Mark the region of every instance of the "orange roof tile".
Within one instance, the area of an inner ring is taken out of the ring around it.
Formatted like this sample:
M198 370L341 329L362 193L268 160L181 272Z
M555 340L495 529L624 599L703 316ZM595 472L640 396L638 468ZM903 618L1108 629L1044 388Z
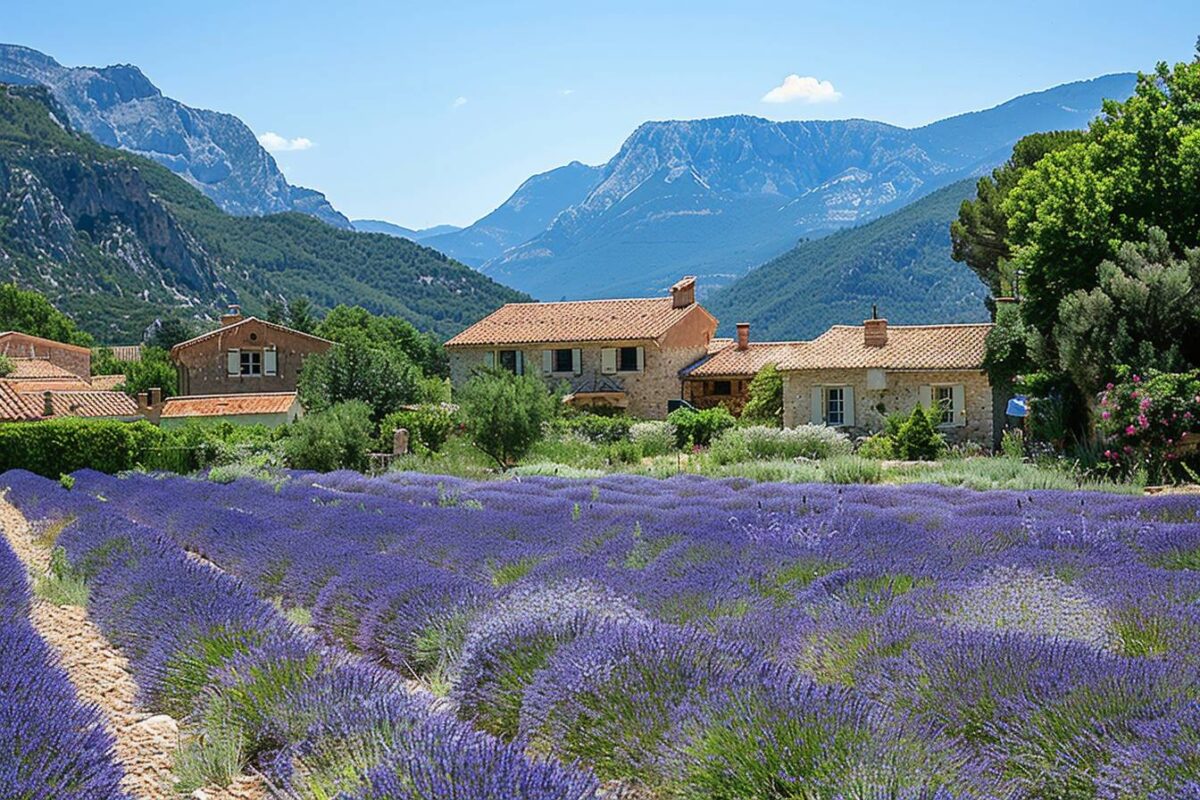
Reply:
M10 337L22 337L30 339L40 344L90 354L90 349L79 345L70 344L27 334L17 331L4 331L0 333L0 345L4 344L4 340Z
M297 392L281 392L279 393L249 393L243 394L182 396L169 398L164 403L161 418L228 416L288 413L297 399Z
M252 322L271 328L316 341L329 344L334 343L320 337L253 317L248 317L235 323L218 328L174 345L169 353L173 356L181 350Z
M52 418L71 417L87 417L91 418L114 417L134 417L138 415L137 405L133 399L121 392L103 391L52 391L50 401L53 411ZM25 395L27 402L35 403L40 412L44 405L44 399L31 395Z
M95 375L91 377L90 384L93 389L102 390L114 390L126 381L126 376L122 374L117 374L113 375Z
M746 350L738 350L735 343L730 340L722 348L697 365L685 370L683 374L687 377L740 376L753 376L768 364L779 364L790 356L793 349L798 345L808 344L797 342L751 342Z
M13 421L35 421L41 419L41 405L40 401L29 403L30 398L21 395L12 390L11 385L4 381L0 381L0 421L6 422Z
M453 346L647 340L657 339L699 306L695 303L676 309L671 297L508 304L450 339L445 346Z
M47 391L89 391L97 388L88 383L77 378L71 379L21 380L8 381L12 390L23 395L42 394Z
M11 358L14 370L3 377L7 380L48 379L63 379L80 380L76 374L47 360L34 358Z
M985 351L985 339L992 326L988 324L947 324L943 325L888 326L886 345L868 347L864 342L864 328L859 326L836 325L814 340L790 345L783 360L777 364L781 370L853 369L932 370L982 369Z

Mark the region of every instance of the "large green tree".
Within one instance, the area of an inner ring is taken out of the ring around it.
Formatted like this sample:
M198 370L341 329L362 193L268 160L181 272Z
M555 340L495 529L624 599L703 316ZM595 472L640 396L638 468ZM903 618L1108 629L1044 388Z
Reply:
M316 334L332 341L343 343L358 341L377 348L394 351L418 366L425 375L443 377L448 374L448 363L440 343L430 335L421 333L405 319L396 316L376 315L359 306L339 305L331 310L315 328Z
M376 424L389 414L419 399L420 370L402 354L389 349L374 347L361 339L355 338L331 349L328 353L309 356L304 360L297 387L305 408L311 411L320 411L347 401L360 400L371 406L371 419Z
M21 289L14 283L0 284L0 332L13 330L57 341L84 346L92 346L92 337L79 329L71 318L58 310L43 296L35 291Z
M543 424L553 416L555 401L542 380L532 375L517 376L505 370L496 369L481 371L469 380L459 395L467 432L475 446L494 460L502 469L506 469L520 459L541 436Z

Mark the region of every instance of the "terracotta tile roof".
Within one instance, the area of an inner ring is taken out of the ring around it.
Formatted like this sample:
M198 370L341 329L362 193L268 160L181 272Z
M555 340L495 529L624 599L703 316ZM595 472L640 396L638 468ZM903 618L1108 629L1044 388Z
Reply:
M446 346L592 342L605 341L653 340L663 335L688 314L701 307L694 303L680 308L674 308L672 297L508 304L446 341Z
M56 341L15 331L5 331L0 333L0 352L4 351L5 340L11 337L17 337L29 339L39 344L84 353L90 354L90 349L86 347Z
M109 347L115 360L126 362L132 362L141 360L141 345L117 345Z
M4 381L0 381L0 422L21 421L36 421L41 419L40 411L41 407L40 401L31 404L28 398L19 394L12 390L11 385Z
M7 380L46 379L63 379L80 380L76 374L47 360L34 358L11 358L14 368L8 375L2 376Z
M169 418L227 416L287 413L297 400L297 392L281 392L279 393L256 393L220 395L202 395L173 397L164 402L161 418Z
M71 417L87 417L91 418L112 417L137 417L138 413L136 402L123 392L103 391L51 391L51 404L53 411L52 418ZM44 404L44 399L33 395L24 395L28 400L37 405L40 411Z
M864 342L863 326L834 326L815 340L792 344L787 350L786 358L777 364L781 370L845 369L934 370L982 369L985 351L985 339L992 326L988 324L949 324L916 326L887 326L887 344L879 347L867 347Z
M332 344L329 340L280 325L253 317L248 317L240 321L213 330L172 346L170 351L172 356L182 350L252 322L258 323L266 327L323 343Z
M115 390L117 386L122 384L126 381L126 376L122 374L117 374L113 375L95 375L91 377L90 383L92 388L98 390Z
M689 377L736 376L752 376L768 364L779 364L790 357L793 348L809 343L797 342L751 342L747 350L738 350L733 340L728 340L724 347L701 361L681 371L681 375Z
M30 395L35 394L40 395L46 391L90 391L97 388L88 383L77 378L70 379L22 380L7 381L13 391L23 395Z
M724 349L725 347L734 343L734 338L715 337L708 342L707 351L710 356Z

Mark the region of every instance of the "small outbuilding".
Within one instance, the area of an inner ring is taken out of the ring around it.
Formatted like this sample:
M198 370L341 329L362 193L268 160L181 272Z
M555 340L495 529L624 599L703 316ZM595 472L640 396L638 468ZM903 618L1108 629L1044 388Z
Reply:
M145 394L139 401L139 406L147 416L152 418L156 415L161 427L167 429L180 427L192 420L201 420L213 422L228 422L240 425L260 424L269 427L276 427L293 422L303 413L296 391L273 393L244 393L220 395L186 396L171 397L162 402L158 409L155 395Z

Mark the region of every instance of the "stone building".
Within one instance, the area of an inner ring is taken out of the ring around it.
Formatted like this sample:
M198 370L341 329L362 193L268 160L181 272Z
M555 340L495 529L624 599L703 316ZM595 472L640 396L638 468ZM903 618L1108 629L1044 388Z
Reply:
M749 384L762 368L769 364L777 365L787 357L797 342L750 342L750 327L748 323L738 323L736 339L713 339L706 357L684 369L681 373L683 380L683 398L699 410L721 405L739 416L749 398Z
M951 442L973 441L989 448L994 443L993 392L983 366L986 338L991 324L966 324L891 326L883 319L869 319L861 326L835 326L813 341L789 344L786 355L776 364L784 375L784 426L808 423L831 425L855 433L869 433L882 429L886 414L911 411L918 403L941 410L941 430Z
M303 413L297 394L293 392L192 396L180 396L168 398L164 401L147 393L139 398L139 407L152 409L147 415L156 417L162 427L166 429L179 427L194 419L200 419L211 422L227 422L237 425L262 425L271 428L294 422Z
M334 344L322 338L253 317L244 317L234 305L221 320L222 327L173 346L170 354L179 374L179 393L183 395L270 394L296 391L300 371L304 358L311 354L327 352Z
M0 332L0 354L13 359L48 362L83 380L89 380L91 373L91 352L90 348L55 341L15 331Z
M718 322L695 299L695 278L686 276L671 288L669 296L656 298L508 304L447 341L452 384L458 389L481 367L500 367L519 374L540 374L550 385L567 384L566 401L579 406L605 406L625 409L630 415L645 418L664 418L668 401L681 398L681 370L706 355Z

